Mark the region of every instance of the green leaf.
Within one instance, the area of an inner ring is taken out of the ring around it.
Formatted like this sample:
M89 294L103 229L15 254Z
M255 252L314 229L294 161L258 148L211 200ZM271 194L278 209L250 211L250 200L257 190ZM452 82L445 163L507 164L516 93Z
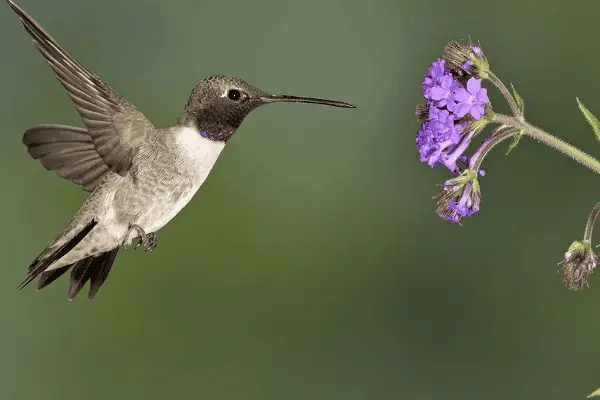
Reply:
M518 144L520 140L523 135L524 131L522 129L513 139L507 151L506 155L508 155Z
M579 99L580 98L576 98L579 108L588 122L591 126L594 131L596 137L600 142L600 121L583 105Z
M589 398L597 396L600 396L600 388L596 390L586 397Z
M517 92L511 82L511 86L514 97L520 112L521 116L523 116L524 112L524 102L522 98ZM516 139L517 141L518 143L518 139Z

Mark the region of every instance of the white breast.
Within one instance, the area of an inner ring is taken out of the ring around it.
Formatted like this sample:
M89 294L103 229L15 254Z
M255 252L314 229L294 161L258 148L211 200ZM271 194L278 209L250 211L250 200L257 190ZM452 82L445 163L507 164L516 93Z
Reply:
M212 141L201 136L198 131L192 128L180 128L174 135L178 153L182 155L181 161L187 178L182 184L185 188L184 194L175 201L170 203L168 207L161 207L161 211L155 210L148 210L149 217L142 226L148 232L154 232L160 229L178 214L190 201L204 182L212 169L225 145L225 142L219 141Z
M179 148L180 154L184 155L191 161L202 167L207 167L209 171L214 164L225 145L225 141L212 141L201 136L197 129L189 127L179 128L175 134L176 144Z

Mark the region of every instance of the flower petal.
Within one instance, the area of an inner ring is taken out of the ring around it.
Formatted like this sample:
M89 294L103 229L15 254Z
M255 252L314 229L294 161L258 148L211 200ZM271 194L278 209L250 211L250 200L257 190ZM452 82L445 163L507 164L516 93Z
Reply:
M437 86L435 86L430 89L429 94L431 99L434 100L438 101L443 99L444 98L448 95L448 91L447 90Z
M478 102L481 103L487 103L489 100L486 88L481 88L476 97Z
M471 77L467 82L467 88L468 92L474 95L478 93L481 89L481 84L482 80L477 78Z
M475 105L471 107L471 114L475 120L479 120L483 114L484 112L484 107L481 105Z
M467 101L469 99L470 95L467 91L467 90L461 87L462 88L457 88L453 93L453 99L459 103Z
M455 110L455 114L458 118L462 118L463 117L470 111L470 107L472 107L468 104L462 103L460 103L456 105Z

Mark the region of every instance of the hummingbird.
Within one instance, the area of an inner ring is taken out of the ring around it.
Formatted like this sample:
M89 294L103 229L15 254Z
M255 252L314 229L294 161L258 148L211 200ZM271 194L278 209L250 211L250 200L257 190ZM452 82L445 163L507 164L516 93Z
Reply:
M173 126L159 129L133 105L75 59L49 35L41 25L11 0L6 0L20 18L22 24L68 94L86 127L79 127L55 124L38 125L24 132L23 141L31 157L40 161L44 168L80 186L90 194L63 231L55 239L31 264L18 290L22 289L34 280L39 291L70 270L68 299L72 301L89 280L88 298L93 299L107 278L120 248L136 242L135 248L141 247L148 251L155 249L157 232L176 216L190 201L208 176L225 146L251 111L263 105L279 102L311 103L335 107L356 108L345 102L317 98L269 94L238 78L224 75L213 75L200 80L193 88L181 114Z

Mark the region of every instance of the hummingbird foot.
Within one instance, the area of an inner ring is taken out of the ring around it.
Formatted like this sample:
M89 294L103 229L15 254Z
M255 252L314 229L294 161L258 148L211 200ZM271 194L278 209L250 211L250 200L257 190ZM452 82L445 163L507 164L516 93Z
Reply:
M141 246L143 247L145 251L152 251L156 246L156 234L154 233L149 233L151 234L146 234L145 237L140 235L142 237L134 247L134 250Z
M156 246L156 236L155 232L147 234L139 225L131 224L130 223L128 232L126 236L127 238L135 229L139 236L139 242L134 246L134 250L140 247L143 247L145 251L152 251Z

